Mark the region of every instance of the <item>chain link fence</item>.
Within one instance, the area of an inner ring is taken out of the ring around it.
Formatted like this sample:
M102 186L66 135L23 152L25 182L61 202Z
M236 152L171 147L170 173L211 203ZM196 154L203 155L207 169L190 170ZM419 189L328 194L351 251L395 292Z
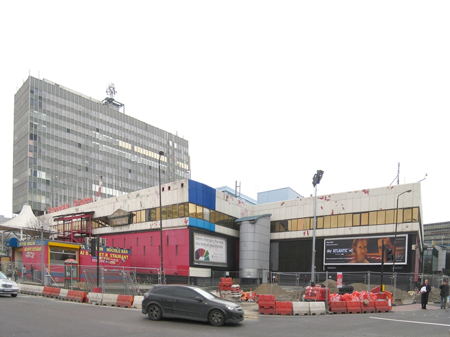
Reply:
M311 273L305 272L269 272L267 279L253 279L241 278L239 271L211 271L210 277L191 277L184 275L177 275L177 271L165 270L165 275L161 274L159 268L147 268L100 266L81 266L75 265L75 271L72 275L68 275L64 265L53 264L49 267L41 264L26 264L10 262L2 262L1 271L11 278L19 283L49 285L64 288L80 289L86 291L91 291L95 290L110 293L134 295L139 295L144 293L155 284L184 284L200 286L209 290L217 289L221 277L231 277L234 284L240 284L243 290L254 290L263 284L269 284L273 287L279 287L284 290L302 292L306 286L311 285ZM395 300L404 301L406 297L414 298L412 293L416 293L421 283L427 278L434 292L439 292L439 286L447 276L439 274L387 273L371 272L343 272L343 285L352 287L357 291L368 291L381 285L382 279L387 290L392 292ZM331 292L337 292L337 272L315 272L315 283L329 287Z

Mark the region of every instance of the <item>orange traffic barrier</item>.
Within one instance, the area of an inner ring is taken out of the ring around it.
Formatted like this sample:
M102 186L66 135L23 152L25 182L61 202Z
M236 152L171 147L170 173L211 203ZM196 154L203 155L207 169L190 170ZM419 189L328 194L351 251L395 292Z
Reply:
M293 307L292 302L284 301L276 301L275 306L275 313L278 315L292 315L293 313Z
M43 296L56 298L59 296L60 292L61 289L59 288L54 287L44 286L43 292L42 294Z
M117 299L116 306L121 307L131 308L133 304L134 298L134 296L128 295L118 295Z
M87 302L87 293L83 291L71 290L69 290L67 294L66 299L72 301L83 303L83 302Z

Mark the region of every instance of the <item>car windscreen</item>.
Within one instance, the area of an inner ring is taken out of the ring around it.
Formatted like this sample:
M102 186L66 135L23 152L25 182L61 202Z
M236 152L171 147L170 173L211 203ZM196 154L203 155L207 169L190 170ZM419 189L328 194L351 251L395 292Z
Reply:
M204 297L208 299L213 299L217 298L217 297L210 293L202 289L198 288L193 288L193 290L194 290L200 294Z
M0 273L0 279L7 279L6 275L1 272Z

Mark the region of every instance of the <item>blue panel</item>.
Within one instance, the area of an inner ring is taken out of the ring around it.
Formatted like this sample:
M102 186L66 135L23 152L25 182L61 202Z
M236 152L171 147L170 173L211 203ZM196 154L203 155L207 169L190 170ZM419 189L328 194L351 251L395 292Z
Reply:
M211 210L215 210L216 190L204 184L191 180L189 180L189 202L205 207Z
M215 232L215 224L211 223L201 219L193 218L189 217L189 226L203 229L213 232Z

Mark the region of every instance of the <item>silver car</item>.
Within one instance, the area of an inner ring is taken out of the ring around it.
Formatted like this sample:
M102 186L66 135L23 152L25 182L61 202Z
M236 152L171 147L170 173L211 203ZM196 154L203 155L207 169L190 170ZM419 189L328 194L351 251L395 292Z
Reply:
M7 294L13 296L11 297L16 297L19 291L18 286L15 282L7 278L6 275L1 272L0 273L0 294Z

